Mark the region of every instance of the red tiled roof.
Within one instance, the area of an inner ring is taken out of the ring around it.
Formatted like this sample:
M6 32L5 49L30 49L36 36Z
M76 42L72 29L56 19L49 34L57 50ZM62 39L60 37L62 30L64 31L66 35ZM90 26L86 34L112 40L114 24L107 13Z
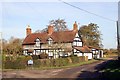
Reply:
M54 32L51 36L52 39L56 42L72 42L74 38L76 33L72 31L62 31L60 32Z
M86 47L88 46L84 46L82 47L73 47L76 49L82 52L90 52L91 51L90 48Z
M95 49L100 50L100 48L98 48L91 46L87 46L91 49Z
M39 38L40 39L42 43L46 42L47 37L48 37L47 33L33 33L31 34L30 34L24 39L23 44L34 44L36 39Z
M72 42L75 36L76 32L75 33L72 29L71 31L67 31L53 32L50 36L47 32L39 33L33 33L29 35L24 39L23 44L23 45L28 44L35 44L35 41L38 37L41 41L41 43L47 43L48 38L51 37L52 38L54 42Z

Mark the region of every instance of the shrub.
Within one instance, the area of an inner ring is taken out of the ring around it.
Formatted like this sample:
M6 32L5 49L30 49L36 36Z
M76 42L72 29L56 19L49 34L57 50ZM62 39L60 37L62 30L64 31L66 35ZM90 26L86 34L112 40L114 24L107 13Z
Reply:
M51 67L55 66L54 65L55 60L53 59L46 59L46 66Z
M85 61L85 56L78 57L76 56L72 56L70 57L64 58L50 59L38 59L34 57L35 59L33 61L33 67L39 68L42 67L57 67L66 66L72 63L75 64L75 63L79 63L81 61ZM15 59L11 59L14 57L6 57L4 61L3 62L3 67L6 69L24 69L28 67L27 65L27 61L31 59L33 59L33 55L32 57L30 56L20 56Z
M40 62L41 63L40 66L45 67L46 67L46 60L45 59L41 59Z
M33 66L39 68L40 66L40 60L34 60L33 63L34 61Z
M69 62L68 58L57 58L59 59L55 59L55 66L60 67L61 66L65 66L69 64Z
M42 59L34 60L34 65L33 63L34 67L56 67L65 66L69 64L70 64L68 58L59 58L55 59Z
M25 64L22 60L18 59L16 60L6 60L4 63L4 68L7 69L22 69L26 68L26 62Z
M5 61L3 61L3 68L8 69L25 69L27 66L27 61L33 58L30 56L20 56L15 59L12 59L13 57L5 57ZM11 58L11 59L10 59L10 58Z
M8 60L13 60L14 59L13 56L5 56L5 61Z
M79 63L80 61L79 57L75 56L71 56L70 59L71 57L72 63Z
M40 55L40 59L47 59L48 58L48 54L46 53L41 53Z
M35 60L39 59L39 56L37 55L33 55L31 56L33 60Z

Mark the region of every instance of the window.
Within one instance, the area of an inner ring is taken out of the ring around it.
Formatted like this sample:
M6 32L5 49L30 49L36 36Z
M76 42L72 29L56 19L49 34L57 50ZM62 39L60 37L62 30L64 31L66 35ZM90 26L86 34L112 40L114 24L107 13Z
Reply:
M36 55L39 55L41 53L40 50L36 50Z
M51 45L53 42L52 38L49 38L48 40L48 44Z
M24 50L23 53L25 55L27 55L27 50Z
M76 41L74 41L73 44L73 46L76 46Z
M49 56L53 56L53 50L49 50Z
M37 37L36 42L36 46L39 47L40 47L40 41Z
M73 46L82 46L82 42L80 41L78 41L74 40L73 42Z
M82 42L78 42L78 45L76 46L82 46Z

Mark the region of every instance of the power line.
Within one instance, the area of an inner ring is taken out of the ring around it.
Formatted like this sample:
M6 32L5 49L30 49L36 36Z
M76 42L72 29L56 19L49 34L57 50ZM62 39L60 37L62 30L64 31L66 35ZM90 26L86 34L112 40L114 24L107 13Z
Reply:
M60 1L63 3L75 8L85 12L96 16L101 18L104 19L115 22L117 21L110 19L103 16L101 16L97 14L93 13L83 9L71 4L61 0L57 0Z

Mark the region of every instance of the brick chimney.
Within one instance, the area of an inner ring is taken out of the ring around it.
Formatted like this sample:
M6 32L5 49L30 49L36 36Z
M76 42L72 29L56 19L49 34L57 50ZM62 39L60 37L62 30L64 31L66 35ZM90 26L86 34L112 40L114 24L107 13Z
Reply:
M28 25L26 29L26 36L32 33L32 31L29 25Z
M78 26L75 20L75 23L73 25L73 31L77 32L78 30Z
M51 35L54 31L53 27L54 26L50 25L48 27L48 35Z

